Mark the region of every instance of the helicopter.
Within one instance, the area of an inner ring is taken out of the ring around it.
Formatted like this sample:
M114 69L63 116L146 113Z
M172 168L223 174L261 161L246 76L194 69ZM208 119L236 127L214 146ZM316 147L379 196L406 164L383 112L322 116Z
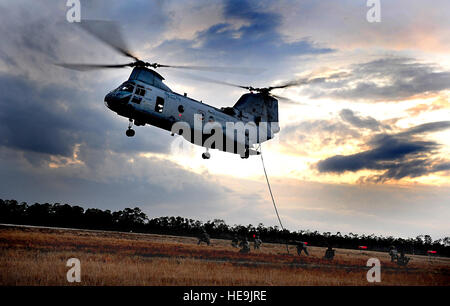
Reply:
M203 160L211 157L208 149L215 149L235 154L239 154L241 158L247 158L252 155L259 155L258 145L273 138L280 130L278 119L278 99L290 100L283 97L272 94L272 90L285 88L298 85L302 82L295 81L276 86L261 88L239 85L210 79L203 77L195 77L200 80L244 89L250 91L241 96L233 107L224 107L220 109L171 90L164 82L164 78L155 70L159 68L174 68L204 71L237 72L250 71L252 68L167 65L142 61L130 52L123 39L116 23L110 21L90 20L83 20L80 25L83 29L121 54L135 61L124 64L78 64L58 63L57 65L65 68L82 71L101 69L109 69L129 67L133 69L128 79L115 89L109 92L104 99L106 107L118 114L129 119L126 136L131 137L135 136L134 126L140 126L151 125L171 132L172 136L178 134L191 143L205 147L206 151L202 155Z

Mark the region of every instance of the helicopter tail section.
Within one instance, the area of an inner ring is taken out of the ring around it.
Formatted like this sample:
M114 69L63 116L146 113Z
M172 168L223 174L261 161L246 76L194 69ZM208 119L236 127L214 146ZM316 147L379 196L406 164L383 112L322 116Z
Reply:
M232 108L238 111L238 116L244 119L248 120L252 120L258 125L262 122L266 122L270 130L269 136L280 131L278 120L278 100L268 95L259 93L249 93L243 95Z

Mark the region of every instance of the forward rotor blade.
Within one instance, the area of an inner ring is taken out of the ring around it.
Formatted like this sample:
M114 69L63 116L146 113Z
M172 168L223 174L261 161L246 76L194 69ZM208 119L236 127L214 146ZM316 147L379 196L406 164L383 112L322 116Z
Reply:
M157 64L157 67L172 68L176 69L195 70L199 71L218 72L229 73L233 74L254 75L258 74L264 71L266 69L261 68L239 67L232 67L210 66L195 66L173 65L163 65Z
M74 70L81 71L85 71L102 69L113 68L121 68L130 66L132 63L125 64L111 65L91 64L78 64L60 63L55 64L55 65Z
M82 20L79 24L81 28L90 34L111 47L120 53L126 56L135 59L136 61L140 60L130 52L121 33L119 25L115 21L101 20Z

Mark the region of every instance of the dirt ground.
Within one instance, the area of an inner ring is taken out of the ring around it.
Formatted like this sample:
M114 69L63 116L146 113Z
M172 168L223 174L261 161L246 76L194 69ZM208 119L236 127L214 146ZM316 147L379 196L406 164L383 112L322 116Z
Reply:
M213 239L210 247L203 244L199 246L197 238L160 235L22 227L1 226L0 231L0 285L89 285L93 286L114 285L220 285L224 286L241 285L283 285L290 286L313 285L343 285L362 286L373 285L430 286L450 284L450 258L443 258L412 255L411 260L407 267L401 267L391 262L387 253L342 249L336 249L336 257L331 261L323 259L325 248L312 246L308 247L310 256L298 256L294 246L290 246L288 255L285 245L264 243L258 251L253 249L247 254L240 254L238 249L232 247L229 240ZM368 283L366 276L369 269L366 265L368 258L378 258L381 263L381 283ZM69 258L79 258L81 265L81 283L68 283L66 276L69 269L66 265Z

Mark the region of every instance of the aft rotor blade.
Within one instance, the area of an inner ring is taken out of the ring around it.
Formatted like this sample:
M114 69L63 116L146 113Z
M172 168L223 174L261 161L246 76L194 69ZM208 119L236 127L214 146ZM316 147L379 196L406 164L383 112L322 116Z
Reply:
M296 86L298 86L310 84L319 83L329 80L333 79L337 79L348 75L347 73L343 72L339 72L326 77L305 78L304 78L293 80L280 85L274 86L269 87L269 90L277 89L281 89Z
M137 62L139 59L130 52L124 39L121 33L119 25L116 22L107 20L82 20L79 24L81 28L90 34L111 47L120 53L126 56L135 59Z
M294 105L294 104L297 105L304 105L304 103L297 102L293 100L286 97L272 94L269 95L275 98L281 102Z
M60 63L55 64L55 65L74 70L83 71L96 70L100 69L115 68L121 68L130 66L132 63L125 64L111 65L91 64L78 64Z
M167 65L157 64L157 67L170 68L178 69L193 70L202 71L215 72L219 72L235 74L251 75L255 75L260 73L264 71L266 69L261 68L239 67L234 67L212 66L196 66L174 65Z
M227 82L213 79L201 76L193 75L186 73L181 73L180 76L191 79L204 82L218 84L232 87L245 89L249 89L251 87L245 86L243 86Z
M287 82L281 85L273 86L272 86L268 88L269 90L278 89L282 89L290 87L304 85L309 83L311 81L307 79L297 79L299 80L295 80Z

